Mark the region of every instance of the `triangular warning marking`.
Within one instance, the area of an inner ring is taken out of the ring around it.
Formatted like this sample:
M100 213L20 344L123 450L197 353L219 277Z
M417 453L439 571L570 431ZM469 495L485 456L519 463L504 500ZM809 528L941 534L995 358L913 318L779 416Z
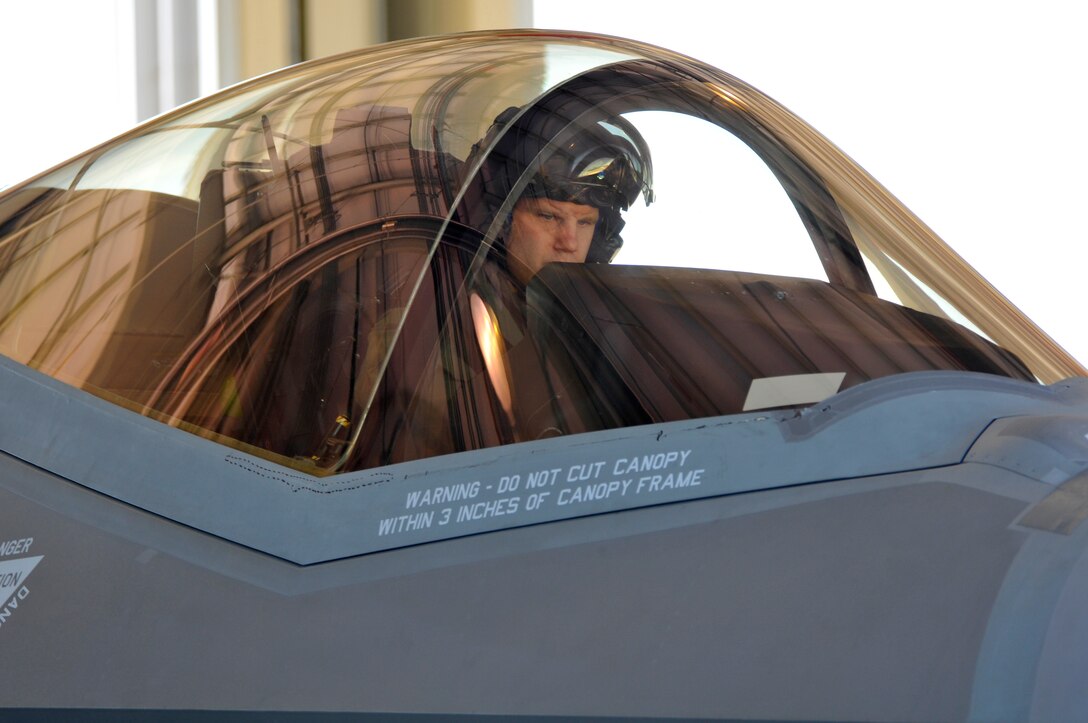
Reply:
M13 594L24 584L27 578L44 556L30 557L0 561L0 608L4 607Z

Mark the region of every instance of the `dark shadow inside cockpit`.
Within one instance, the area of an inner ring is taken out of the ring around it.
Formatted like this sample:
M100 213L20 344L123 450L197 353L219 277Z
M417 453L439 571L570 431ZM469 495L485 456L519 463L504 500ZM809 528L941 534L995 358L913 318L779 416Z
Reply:
M766 403L757 401L752 394L775 380L834 379L836 383L828 394L883 376L922 370L964 370L1035 381L1030 372L1014 355L953 322L913 310L837 285L806 279L695 269L595 265L551 264L534 279L528 291L530 327L547 367L557 406L569 399L562 417L577 421L566 432L597 425L617 426L708 417L777 406L804 406L819 400L814 398ZM617 415L610 420L600 414L605 406Z

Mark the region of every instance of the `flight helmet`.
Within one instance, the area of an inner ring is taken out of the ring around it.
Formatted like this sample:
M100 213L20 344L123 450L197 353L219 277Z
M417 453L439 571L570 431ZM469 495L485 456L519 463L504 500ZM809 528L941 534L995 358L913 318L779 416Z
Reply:
M483 139L474 146L466 165L470 168L479 163L476 182L482 194L480 206L485 209L491 223L498 221L500 229L496 236L500 242L508 228L513 207L520 198L544 198L593 206L599 210L599 217L586 261L609 263L623 244L620 233L624 223L621 215L642 195L647 205L653 201L651 156L646 142L631 123L617 115L584 112L572 119L560 109L537 105L525 109L512 107L499 114Z

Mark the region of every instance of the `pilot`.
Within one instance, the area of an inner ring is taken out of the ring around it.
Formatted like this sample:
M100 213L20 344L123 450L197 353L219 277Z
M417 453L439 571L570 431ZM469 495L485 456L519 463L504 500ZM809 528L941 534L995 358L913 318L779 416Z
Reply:
M623 213L642 195L648 205L653 199L650 153L642 135L624 118L565 103L539 104L526 109L510 108L500 114L469 157L465 167L476 174L466 188L466 206L478 215L468 222L485 234L491 254L476 278L470 296L473 324L488 377L515 440L537 439L570 431L563 406L572 389L556 380L554 362L545 342L547 322L529 312L526 294L533 277L551 262L609 263L622 246Z
M610 262L622 246L623 213L642 195L647 205L653 201L651 160L648 146L635 128L622 117L599 114L587 121L584 116L571 121L536 106L525 111L511 107L499 115L484 139L473 148L473 157L486 153L478 171L491 226L489 232L499 259L519 283L525 286L548 262Z

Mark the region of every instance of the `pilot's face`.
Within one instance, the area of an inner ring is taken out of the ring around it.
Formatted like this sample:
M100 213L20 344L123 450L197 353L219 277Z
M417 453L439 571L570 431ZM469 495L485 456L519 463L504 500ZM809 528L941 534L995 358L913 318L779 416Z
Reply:
M585 261L599 216L599 211L596 207L569 202L537 198L522 198L515 206L506 245L511 270L515 277L523 283L527 283L545 264L552 262L569 262L580 263Z

